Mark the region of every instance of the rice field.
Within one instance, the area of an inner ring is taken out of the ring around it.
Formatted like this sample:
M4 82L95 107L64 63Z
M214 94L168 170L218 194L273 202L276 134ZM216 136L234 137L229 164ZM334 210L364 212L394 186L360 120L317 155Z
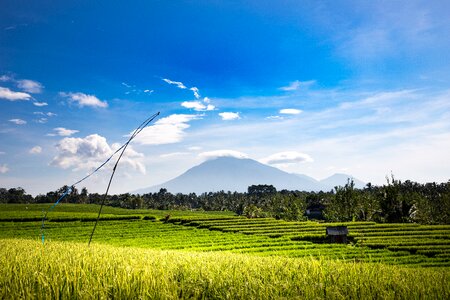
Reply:
M444 299L450 298L449 274L446 270L424 269L417 273L415 269L379 264L348 262L344 263L338 260L324 260L311 257L299 259L283 257L265 257L219 252L183 252L171 250L160 250L129 247L116 247L99 243L87 248L85 244L70 242L51 242L44 246L37 241L20 239L1 239L0 260L2 264L0 271L0 299L30 298L47 299L103 299L107 298L130 299L328 299Z
M41 226L42 210L48 208L48 204L36 205L0 205L0 261L3 267L0 273L0 298L136 298L166 299L187 298L238 298L242 299L315 298L340 299L344 298L403 299L418 298L449 299L450 225L382 224L370 222L330 223L306 222L288 222L271 218L249 219L224 212L133 210L105 207L91 246L86 246L97 215L98 206L61 204L50 213L45 224L45 245L41 241ZM329 244L324 229L331 225L344 225L349 227L350 244Z

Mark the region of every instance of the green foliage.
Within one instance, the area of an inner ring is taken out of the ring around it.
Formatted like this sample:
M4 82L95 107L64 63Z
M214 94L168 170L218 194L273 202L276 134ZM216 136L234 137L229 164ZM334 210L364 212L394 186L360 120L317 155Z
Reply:
M343 186L337 186L334 191L326 192L278 191L271 185L249 185L247 193L229 192L224 191L205 193L198 195L194 193L186 194L173 194L164 189L156 193L150 193L142 195L124 194L107 196L106 201L107 206L139 210L144 209L170 210L227 211L251 217L261 217L268 216L288 220L303 220L305 215L311 220L346 221L371 221L393 223L400 223L418 222L424 224L450 224L450 182L438 184L434 183L420 184L409 181L402 182L391 176L383 186L373 186L369 183L364 189L355 189L353 181L349 181ZM34 197L27 195L23 189L0 189L0 203L54 203L68 189L66 185L56 191ZM86 187L79 192L75 187L70 194L63 199L62 203L77 203L96 204L100 203L104 196L96 193L88 193Z
M244 208L243 213L247 218L260 218L267 217L267 214L263 212L263 210L255 205L254 204L250 204Z
M328 220L333 221L351 221L356 219L357 213L358 196L358 191L354 189L354 184L353 180L349 180L344 187L339 186L335 187L335 197L328 203L325 212L325 216Z
M277 193L272 199L272 216L277 219L281 219L289 221L299 221L307 219L304 215L306 208L306 204L305 200L299 197L292 193Z
M414 204L412 208L412 219L415 221L426 224L450 224L450 185L449 183L439 190L435 184L426 184L425 187L428 192L424 195L416 192L409 196Z

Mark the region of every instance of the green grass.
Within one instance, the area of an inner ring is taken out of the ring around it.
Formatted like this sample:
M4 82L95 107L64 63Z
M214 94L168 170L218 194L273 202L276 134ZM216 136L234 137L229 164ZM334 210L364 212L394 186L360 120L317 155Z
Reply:
M415 269L387 265L337 260L326 260L309 257L305 258L266 257L219 252L183 252L170 250L166 251L128 247L116 247L97 243L88 248L86 244L67 242L49 242L44 246L37 241L14 239L0 239L0 299L54 299L61 298L80 299L107 298L130 299L144 298L153 299L331 299L450 299L449 272L445 269L423 269L419 272Z

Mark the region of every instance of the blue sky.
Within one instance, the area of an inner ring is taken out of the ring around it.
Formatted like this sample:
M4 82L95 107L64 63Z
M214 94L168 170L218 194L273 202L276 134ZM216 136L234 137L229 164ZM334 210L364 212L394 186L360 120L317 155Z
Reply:
M43 193L74 182L98 165L126 140L131 131L151 114L160 111L162 115L134 141L119 169L112 192L126 192L164 182L209 158L224 155L248 157L293 173L302 173L320 179L336 173L347 173L367 182L382 184L391 172L398 178L422 182L447 181L450 177L450 22L449 1L122 1L6 1L0 3L0 182L3 187L22 187L32 194ZM83 183L91 192L103 192L108 181L109 167Z

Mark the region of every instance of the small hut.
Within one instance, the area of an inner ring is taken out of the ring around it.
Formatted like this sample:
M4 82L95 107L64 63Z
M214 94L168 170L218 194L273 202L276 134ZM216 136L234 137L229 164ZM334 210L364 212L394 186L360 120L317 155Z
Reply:
M347 226L335 226L331 227L327 227L326 230L326 234L329 239L331 243L347 243L347 240L348 230Z

